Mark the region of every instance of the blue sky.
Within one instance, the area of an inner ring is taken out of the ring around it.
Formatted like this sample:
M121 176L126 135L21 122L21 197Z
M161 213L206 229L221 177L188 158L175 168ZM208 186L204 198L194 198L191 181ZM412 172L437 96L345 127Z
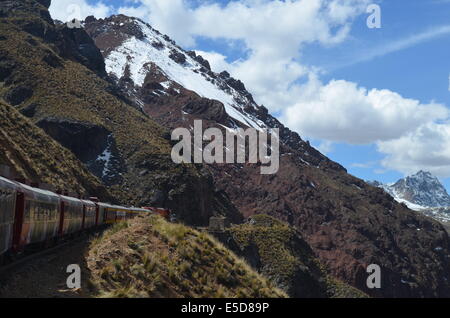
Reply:
M99 15L120 12L137 15L173 38L184 47L204 52L217 72L227 67L234 76L242 79L259 103L266 105L270 111L336 161L342 164L353 174L361 178L392 182L405 175L421 169L434 172L450 190L450 93L449 89L450 59L450 0L403 0L379 1L357 0L309 0L323 6L317 10L295 1L245 0L245 6L236 6L236 1L220 0L145 0L141 1L111 0L99 7L102 1L89 0L85 12L91 10ZM381 7L382 28L369 30L365 21L369 15L365 9L372 1ZM246 16L252 21L233 20L230 14ZM297 9L298 19L289 13ZM54 7L52 15L61 13ZM273 51L273 60L266 53ZM83 3L87 0L69 1ZM346 4L337 7L333 3Z
M380 47L385 42L399 40L417 33L423 32L436 26L450 24L450 1L445 2L414 0L400 0L381 2L382 12L382 28L369 30L364 25L365 16L363 16L352 31L353 39L337 47L325 49L320 47L312 47L307 49L304 56L307 62L316 65L322 65L330 71L322 77L325 81L333 79L344 79L356 82L363 86L373 88L387 88L397 92L409 98L417 99L423 102L434 100L450 106L449 78L450 68L450 34L429 40L409 48L367 61L347 66L340 66L350 63L353 56L363 55L365 50L372 47ZM393 182L402 177L403 173L393 170L385 170L376 163L383 158L374 145L353 146L346 144L335 145L327 155L345 166L352 174L365 179L376 179L385 182ZM449 178L442 178L446 186L450 190L450 182ZM367 167L356 167L355 164L367 164ZM381 174L379 170L386 171Z

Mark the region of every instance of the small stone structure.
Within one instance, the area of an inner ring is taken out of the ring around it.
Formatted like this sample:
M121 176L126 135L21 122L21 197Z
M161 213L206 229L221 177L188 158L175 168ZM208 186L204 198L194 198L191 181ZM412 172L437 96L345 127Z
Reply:
M209 229L208 227L209 232L224 232L230 225L228 218L221 216L214 216L209 219Z

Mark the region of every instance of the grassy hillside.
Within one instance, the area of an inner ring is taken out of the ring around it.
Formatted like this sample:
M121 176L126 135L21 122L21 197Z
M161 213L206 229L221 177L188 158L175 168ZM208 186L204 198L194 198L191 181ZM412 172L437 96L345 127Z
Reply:
M233 226L230 230L230 234L237 246L237 253L245 257L262 274L293 297L338 297L351 298L368 297L364 293L331 277L315 257L311 249L296 230L283 222L266 215L254 215L247 224Z
M109 200L111 196L101 184L99 180L89 173L71 152L64 148L48 136L11 106L4 103L0 102L0 163L5 164L13 168L17 172L19 177L25 178L34 182L44 182L52 185L59 189L84 194L96 195L105 200Z
M244 262L210 236L183 225L169 223L157 216L150 216L137 218L126 223L118 224L92 243L87 259L87 265L90 271L92 295L99 297L244 297L256 298L277 297L286 297L285 293L276 288L264 278L255 272Z

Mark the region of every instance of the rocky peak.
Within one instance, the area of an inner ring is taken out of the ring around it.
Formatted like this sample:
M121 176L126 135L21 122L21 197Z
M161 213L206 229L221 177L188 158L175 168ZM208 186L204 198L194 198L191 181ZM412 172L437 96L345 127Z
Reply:
M395 194L415 204L427 207L443 207L450 206L450 197L444 187L439 180L429 172L421 171L417 173L400 180L391 187Z
M398 201L407 203L412 209L427 208L450 207L450 197L442 184L437 177L434 176L429 172L421 170L415 174L406 177L399 180L395 183L390 185L385 185L376 181L368 183L378 187L382 187Z

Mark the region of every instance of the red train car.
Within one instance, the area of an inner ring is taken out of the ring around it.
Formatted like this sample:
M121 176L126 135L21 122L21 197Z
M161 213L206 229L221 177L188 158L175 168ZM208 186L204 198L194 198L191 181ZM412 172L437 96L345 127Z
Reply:
M82 229L89 229L94 228L97 224L97 204L94 202L87 200L81 200L83 204L83 216Z
M60 203L61 215L59 229L59 236L64 236L68 235L73 234L82 230L83 220L83 202L79 199L71 197L60 195Z
M18 183L16 201L15 218L13 236L13 250L23 250L25 246L46 242L56 237L58 231L60 218L60 198L54 193L49 191L33 188L24 184Z
M161 208L147 207L145 207L141 208L149 211L155 214L157 214L163 217L168 220L170 219L171 211L168 209Z
M139 214L152 212L162 214L162 209L151 210L131 207L125 207L98 202L94 197L90 200L84 200L71 197L36 188L0 177L0 263L3 256L9 252L16 253L21 252L30 247L44 248L52 241L62 238L68 238L85 230L97 228L105 224L111 224L129 219Z

